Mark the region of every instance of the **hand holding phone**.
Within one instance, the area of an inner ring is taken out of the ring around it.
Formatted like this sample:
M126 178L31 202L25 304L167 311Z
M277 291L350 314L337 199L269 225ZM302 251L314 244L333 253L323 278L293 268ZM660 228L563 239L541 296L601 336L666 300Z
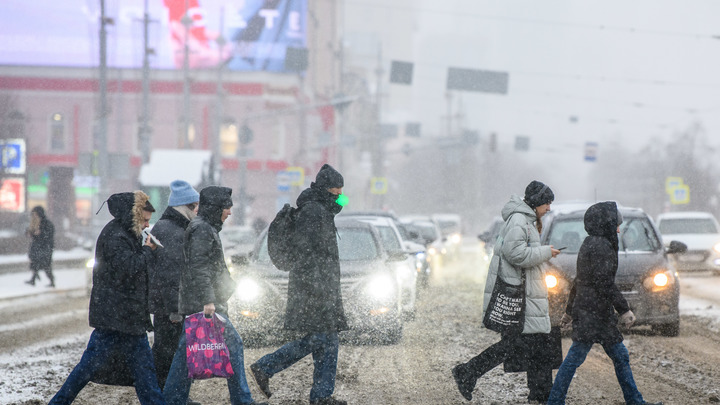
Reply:
M151 243L153 243L159 247L164 248L164 247L160 241L156 238L146 229L144 231L143 229L143 234L153 242Z
M556 249L561 251L566 249L568 247L566 246L562 247Z

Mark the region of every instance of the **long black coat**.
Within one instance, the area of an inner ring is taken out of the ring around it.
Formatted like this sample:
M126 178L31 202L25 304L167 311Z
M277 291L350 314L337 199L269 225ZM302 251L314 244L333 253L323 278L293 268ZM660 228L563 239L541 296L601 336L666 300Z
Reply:
M148 266L152 264L153 256L151 248L143 245L141 231L143 222L142 211L147 201L147 195L141 192L115 194L108 199L108 208L114 218L102 230L97 240L95 254L95 265L93 271L93 284L89 307L89 325L94 328L110 330L133 335L142 335L152 328L148 306Z
M150 282L149 301L150 313L166 315L173 313L178 313L178 298L181 275L185 266L183 247L185 232L190 220L173 207L168 207L153 228L152 233L165 247L155 249L155 263L149 269Z
M54 225L46 217L42 217L40 221L39 232L37 235L30 233L31 238L31 242L29 250L30 270L43 270L52 268L52 258L54 247Z
M298 212L296 217L295 244L298 250L298 261L289 273L288 298L284 325L286 329L309 333L342 331L348 329L347 321L344 312L340 281L340 265L334 218L340 207L334 202L336 197L325 190L311 187L303 191L297 200Z
M573 319L573 330L572 337L574 341L589 343L622 343L623 337L617 327L618 314L623 314L631 309L615 283L615 277L618 265L617 208L615 202L601 202L590 207L584 216L585 228L589 235L584 241L579 251L577 261L577 276L571 291L566 311Z
M186 265L182 271L179 294L179 310L181 314L187 315L203 311L206 304L213 303L217 312L227 315L228 307L227 302L234 292L236 284L230 274L226 264L219 232L222 228L221 214L222 208L211 205L203 205L201 200L198 216L189 223L184 236L184 254Z

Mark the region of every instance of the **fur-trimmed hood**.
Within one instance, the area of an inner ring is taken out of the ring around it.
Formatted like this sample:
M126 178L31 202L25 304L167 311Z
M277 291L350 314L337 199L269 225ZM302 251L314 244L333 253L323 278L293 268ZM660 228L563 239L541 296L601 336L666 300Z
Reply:
M147 211L154 212L155 210L149 200L149 196L142 191L138 190L132 192L126 192L113 194L107 200L109 212L122 223L123 227L131 232L139 238L142 236L142 231L144 227L144 218L143 211Z

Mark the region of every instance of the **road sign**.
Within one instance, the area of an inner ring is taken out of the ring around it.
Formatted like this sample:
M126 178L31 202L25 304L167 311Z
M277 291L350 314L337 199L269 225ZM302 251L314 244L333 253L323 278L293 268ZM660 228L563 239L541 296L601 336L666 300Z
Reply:
M25 178L4 178L0 183L0 211L23 213L25 210Z
M386 178L382 177L373 177L371 180L371 194L386 194L388 189L388 183Z
M673 204L688 204L690 201L690 191L688 186L683 184L676 187L670 195L670 202Z
M295 186L302 186L305 180L304 177L305 177L304 172L304 168L300 167L288 167L285 171L289 174L290 178L290 185Z
M668 177L667 176L665 185L666 187L666 193L671 194L675 188L679 186L684 184L683 179L680 177Z
M285 171L279 171L276 176L277 190L281 192L286 192L290 190L291 180L291 176L289 172Z
M597 154L598 144L595 142L586 142L585 147L585 153L584 160L590 162L595 162L597 158Z
M449 90L460 90L482 92L489 93L508 94L508 86L509 74L505 72L449 67L448 71L446 88Z
M25 174L26 166L26 145L24 139L7 139L5 140L0 140L0 170L5 173L16 174Z

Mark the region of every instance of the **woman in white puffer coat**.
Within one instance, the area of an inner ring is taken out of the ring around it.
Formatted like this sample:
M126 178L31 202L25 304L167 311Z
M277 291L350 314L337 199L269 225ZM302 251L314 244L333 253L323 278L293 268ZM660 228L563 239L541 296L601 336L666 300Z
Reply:
M462 396L468 400L472 400L472 393L479 378L492 369L506 360L514 348L518 346L518 339L531 338L535 335L547 336L551 331L548 297L543 263L561 252L551 246L540 246L541 217L550 210L550 205L554 199L554 194L548 186L538 181L533 181L526 187L524 199L514 195L501 211L505 225L498 238L488 272L484 293L484 310L487 308L497 277L510 284L520 285L523 269L526 274L526 299L524 328L521 334L502 334L500 340L466 363L462 363L452 368L452 373ZM529 392L528 400L538 403L546 403L552 384L552 365L542 360L542 356L528 356L527 376Z

